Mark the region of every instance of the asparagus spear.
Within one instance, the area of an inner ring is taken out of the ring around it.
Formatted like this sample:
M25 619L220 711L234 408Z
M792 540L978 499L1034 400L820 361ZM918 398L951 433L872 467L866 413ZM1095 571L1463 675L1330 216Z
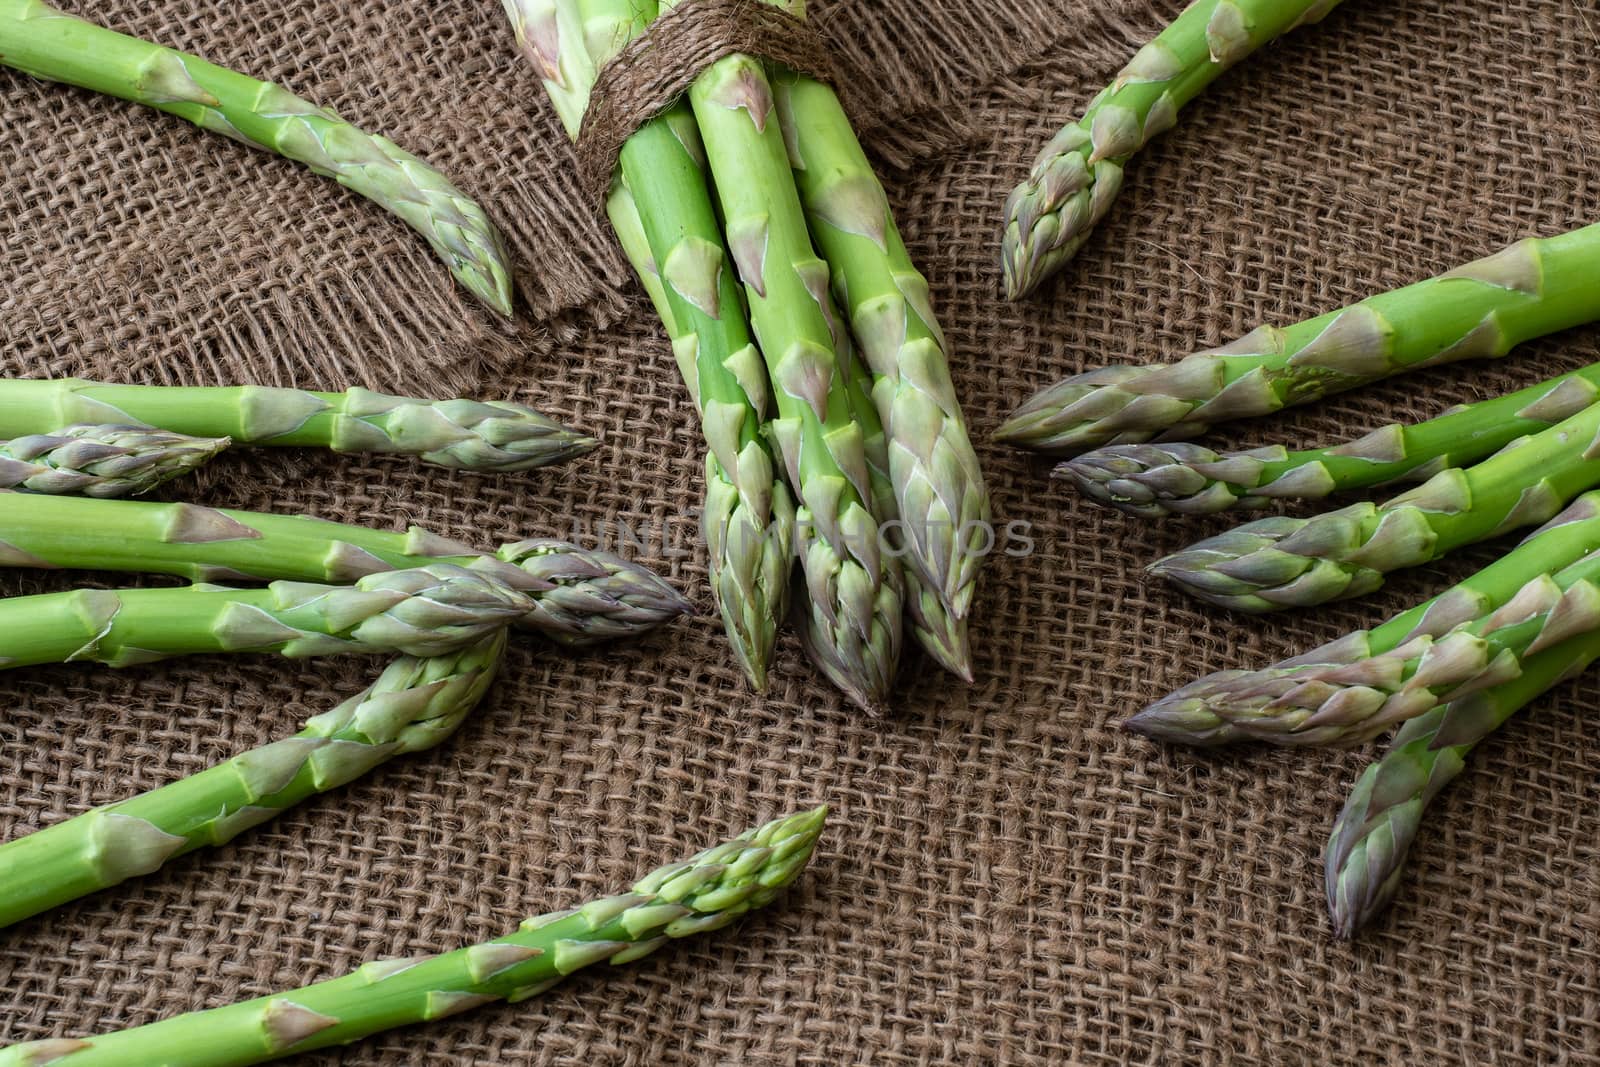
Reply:
M1340 937L1349 938L1386 907L1396 892L1405 862L1426 811L1439 792L1462 772L1470 752L1518 711L1557 684L1580 673L1600 657L1600 632L1592 631L1545 650L1525 661L1521 676L1433 710L1404 724L1387 752L1363 771L1335 825L1325 855L1325 886L1334 929Z
M737 659L755 690L764 690L779 623L788 609L794 506L761 433L769 393L765 368L752 340L735 278L725 268L729 258L706 182L703 148L688 106L679 103L637 131L622 150L620 170L607 206L613 227L672 339L674 354L699 412L708 447L702 533L707 545L710 583ZM635 0L504 0L521 47L547 77L545 84L571 136L576 137L597 69L655 17L656 5Z
M309 720L296 736L250 751L178 782L87 813L0 845L0 928L137 876L154 872L170 860L204 847L218 846L312 796L347 784L390 758L435 747L452 735L489 690L507 641L503 627L452 654L430 658L402 657L391 664L368 690Z
M1282 445L1224 454L1188 443L1112 445L1060 464L1056 473L1073 481L1089 498L1146 518L1260 508L1285 498L1318 499L1337 492L1432 476L1444 469L1475 463L1520 437L1550 427L1600 400L1600 365L1594 365L1506 396L1456 408L1433 420L1413 425L1389 424L1351 442L1328 448L1288 452Z
M792 71L780 71L775 78L777 112L790 153L795 181L810 222L810 233L831 267L836 298L845 311L873 374L873 396L888 439L889 469L899 527L905 537L907 591L914 630L924 648L947 669L971 681L968 623L992 512L988 495L950 374L944 336L933 314L928 284L913 263L896 226L886 197L833 89Z
M383 1030L433 1020L499 1000L515 1003L541 994L581 968L605 961L618 966L644 957L672 940L725 927L746 912L768 905L801 873L811 856L827 812L820 808L775 821L643 878L627 893L526 920L517 930L490 942L437 956L370 962L348 976L300 989L88 1039L52 1039L0 1049L0 1067L126 1067L133 1064L161 1064L165 1067L242 1067L316 1049L346 1044Z
M0 437L52 432L71 423L111 423L149 427L200 437L226 437L243 445L317 447L342 452L369 452L417 455L431 463L455 469L513 472L560 462L591 450L596 442L558 424L525 405L501 401L482 402L460 399L432 401L386 395L359 388L336 393L256 386L212 387L171 387L105 384L78 379L0 380Z
M1248 720L1232 713L1228 706L1235 686L1308 677L1312 672L1355 664L1385 654L1420 638L1441 636L1461 625L1498 611L1532 580L1563 569L1600 549L1600 493L1587 493L1508 554L1433 599L1411 609L1370 630L1354 632L1308 652L1257 671L1228 670L1202 678L1153 703L1124 723L1129 730L1158 740L1196 745L1216 745L1252 739L1255 735Z
M335 180L399 216L423 236L461 284L504 316L512 313L511 267L500 235L481 208L433 168L381 136L367 134L331 112L280 88L161 45L126 36L65 14L41 0L0 0L0 62L41 79L62 82L156 108L248 145L281 154Z
M830 648L818 665L855 703L872 708L883 704L893 679L900 642L902 602L896 569L881 548L878 518L872 514L862 429L851 417L848 388L826 319L830 272L812 248L766 72L757 59L737 54L719 60L700 76L688 94L703 137L733 259L745 288L754 327L773 383L778 417L769 424L801 504L796 511L812 629Z
M350 587L279 581L259 590L203 585L174 589L83 590L0 599L0 633L8 634L0 670L49 663L92 662L120 668L187 654L272 651L290 658L395 651L422 657L450 654L529 611L531 599L490 577L448 564L429 565L366 576Z
M1209 602L1247 612L1266 612L1360 595L1380 587L1387 572L1429 562L1458 547L1550 519L1576 495L1600 482L1600 405L1593 405L1549 429L1515 443L1497 455L1468 469L1451 468L1380 506L1367 501L1310 518L1274 517L1251 522L1157 561L1148 569Z
M1179 111L1228 68L1291 29L1322 19L1340 0L1197 0L1135 56L1111 84L1096 97L1083 117L1054 136L1035 161L1029 176L1008 198L1002 244L1002 265L1007 296L1014 300L1033 291L1077 253L1120 192L1125 166L1147 142L1174 126Z
M51 432L22 436L0 443L0 488L47 494L83 494L94 497L115 497L142 494L169 480L198 469L229 446L228 438L198 438L164 431L125 426L77 425Z
M1227 346L1189 356L1178 363L1143 367L1113 366L1068 378L1030 398L997 432L997 438L1021 447L1063 456L1095 446L1187 438L1214 424L1305 403L1412 368L1471 358L1499 357L1526 340L1600 318L1600 228L1599 224L1547 239L1529 239L1452 272L1283 329L1266 325Z
M463 567L516 590L528 598L518 623L562 644L575 645L640 634L693 609L691 605L652 572L611 554L538 538L506 545L493 557L413 526L405 535L303 517L211 509L188 504L87 500L7 493L0 500L0 565L164 573L199 581L276 580L345 583L393 569L443 563Z

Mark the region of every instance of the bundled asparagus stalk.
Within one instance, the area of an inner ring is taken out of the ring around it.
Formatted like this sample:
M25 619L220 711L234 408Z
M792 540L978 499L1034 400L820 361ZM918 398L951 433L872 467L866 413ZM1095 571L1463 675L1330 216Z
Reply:
M639 635L692 610L692 606L652 572L612 555L552 540L535 539L506 545L493 557L415 527L404 535L303 517L211 509L188 504L88 500L7 493L0 502L0 565L161 573L202 581L269 580L346 584L396 569L441 565L465 570L516 592L520 609L517 623L568 646Z
M1435 475L1442 470L1474 463L1521 437L1546 429L1600 400L1600 364L1558 377L1503 397L1456 408L1435 419L1413 425L1389 424L1347 444L1296 452L1275 446L1222 454L1185 442L1105 446L1059 465L1057 475L1070 479L1091 499L1145 518L1260 508L1282 499L1319 499L1335 493Z
M703 148L687 104L678 104L641 128L625 145L607 209L614 228L672 339L674 354L700 414L708 449L703 523L711 585L736 656L754 688L764 690L778 628L788 609L795 507L760 431L770 402L766 371L751 336L736 280L726 267L730 259L706 183ZM599 68L654 15L655 6L626 0L504 0L521 49L536 66L570 136L576 137Z
M487 693L505 649L506 632L502 627L455 653L431 658L403 657L390 665L370 688L311 720L296 736L252 750L176 783L106 806L0 845L0 926L6 926L134 877L154 872L172 859L204 847L220 845L314 795L348 783L395 756L434 748L453 734Z
M80 494L103 498L144 494L167 481L198 469L228 447L230 439L192 437L167 431L125 426L75 425L47 433L31 434L0 442L0 488L47 494Z
M1125 166L1146 143L1175 125L1179 111L1228 68L1286 32L1324 17L1340 0L1195 0L1177 19L1137 53L1112 84L1096 97L1083 117L1058 133L1039 154L1028 178L1008 197L1002 245L1002 263L1006 294L1014 300L1031 292L1072 259L1110 208L1121 188Z
M162 110L248 145L279 153L335 180L399 216L424 237L462 285L500 313L510 315L512 301L511 267L500 235L481 208L434 169L381 136L367 134L331 112L285 90L166 47L120 34L62 13L41 0L0 0L0 62L41 79L63 82Z
M155 428L196 437L225 438L242 445L315 447L337 451L415 455L440 466L474 471L514 472L561 462L594 449L594 440L566 428L524 405L502 401L483 402L461 399L432 401L386 395L359 388L336 393L259 386L175 387L106 384L78 379L0 379L0 437L46 434L78 422Z
M1149 570L1212 603L1248 612L1267 612L1295 606L1308 606L1365 593L1382 586L1385 573L1435 560L1454 548L1550 519L1578 494L1600 482L1600 405L1592 405L1553 427L1517 443L1472 468L1443 470L1426 483L1380 506L1365 502L1308 519L1274 517L1249 523L1156 562Z
M1600 493L1588 493L1507 555L1436 597L1370 630L1355 632L1303 654L1259 670L1219 672L1196 681L1150 705L1125 723L1130 730L1159 740L1195 745L1215 745L1254 740L1288 744L1339 740L1337 729L1319 734L1300 717L1290 718L1263 710L1259 701L1240 700L1239 693L1278 687L1291 691L1298 683L1385 657L1405 646L1443 635L1504 610L1523 590L1600 552Z
M1599 319L1600 224L1546 239L1529 239L1449 273L1283 329L1266 325L1227 346L1189 356L1178 363L1147 366L1111 366L1066 379L1031 398L997 431L997 438L1023 448L1064 456L1101 445L1183 439L1219 422L1270 413L1394 375L1408 369L1470 358L1499 357L1526 340Z
M744 913L770 904L799 875L811 857L827 812L823 807L775 821L643 878L626 894L596 900L580 908L529 918L515 931L487 943L436 956L371 962L348 976L297 990L171 1019L117 1033L83 1039L51 1039L0 1049L0 1067L114 1067L159 1063L175 1067L242 1067L304 1052L346 1044L384 1030L440 1018L495 1001L517 1002L539 995L579 969L604 962L619 965L640 959L675 939L725 927Z

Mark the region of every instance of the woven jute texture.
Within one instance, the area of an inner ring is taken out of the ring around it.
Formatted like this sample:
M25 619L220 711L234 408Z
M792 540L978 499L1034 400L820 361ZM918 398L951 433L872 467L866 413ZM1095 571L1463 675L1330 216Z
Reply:
M1493 738L1430 816L1396 907L1353 947L1330 939L1320 889L1320 848L1366 753L1166 751L1121 734L1116 722L1143 700L1208 670L1260 663L1386 616L1489 558L1490 548L1396 579L1380 597L1264 622L1212 613L1140 578L1142 563L1222 524L1137 522L1086 506L1046 481L1047 465L987 445L987 430L1035 387L1102 362L1159 360L1433 274L1530 233L1552 234L1600 217L1600 14L1591 0L1355 0L1226 76L1135 164L1117 210L1064 277L1031 303L1001 303L996 248L1001 201L1038 146L1180 7L1176 0L880 0L815 5L848 71L891 109L871 139L909 243L934 284L1001 521L1031 524L1033 553L993 561L982 598L976 685L965 690L911 661L894 717L869 722L818 682L788 641L768 697L745 693L712 617L681 624L640 643L569 656L521 639L488 706L442 750L405 759L213 852L0 933L0 1039L101 1031L332 977L375 957L419 954L493 936L526 915L619 889L640 871L803 803L831 802L837 818L805 883L769 912L631 967L582 976L553 994L304 1059L314 1065L1329 1063L1595 1060L1600 1048L1600 778L1593 677L1567 685ZM7 373L199 384L241 381L517 398L602 436L601 450L567 469L512 478L457 475L408 463L285 453L231 455L173 497L400 527L411 521L482 543L541 533L615 542L619 523L642 533L624 546L709 603L689 512L700 496L698 431L665 340L579 191L565 140L493 4L337 3L332 0L106 0L74 10L282 82L431 159L491 207L521 264L521 316L507 327L457 294L421 242L379 209L300 169L135 107L0 73L0 361ZM25 833L285 734L376 674L370 659L289 664L246 656L111 671L87 667L18 671L0 679L0 837ZM1530 346L1497 365L1445 369L1219 436L1228 443L1311 442L1418 415L1600 359L1600 332L1590 328ZM3 593L56 589L109 576L7 576Z

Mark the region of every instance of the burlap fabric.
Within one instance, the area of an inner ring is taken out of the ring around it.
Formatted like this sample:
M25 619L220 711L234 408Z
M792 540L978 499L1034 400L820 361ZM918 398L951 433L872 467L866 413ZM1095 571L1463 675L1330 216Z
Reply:
M369 1041L307 1064L935 1064L1578 1061L1600 1050L1600 794L1592 677L1566 687L1490 741L1430 819L1397 907L1353 948L1329 939L1318 854L1364 754L1244 751L1203 758L1126 738L1115 723L1142 700L1205 670L1257 663L1378 618L1464 572L1473 556L1405 577L1369 601L1260 623L1213 613L1140 579L1141 563L1221 524L1144 524L1086 506L1046 481L1046 465L982 444L1002 520L1032 523L1036 552L992 565L982 602L977 685L964 691L912 662L895 718L867 721L814 679L790 641L768 698L746 695L710 617L578 658L520 641L491 704L444 750L403 761L214 852L0 934L0 1038L109 1029L333 976L373 957L416 954L494 935L522 916L616 889L638 871L801 803L831 801L838 817L809 879L776 910L632 968L582 977L551 997ZM421 242L390 217L327 182L159 115L0 72L0 351L6 371L199 384L237 380L517 397L602 435L600 452L562 472L499 479L301 454L229 456L184 494L206 503L296 511L396 528L411 520L479 541L624 522L694 545L678 517L699 499L698 432L661 333L579 194L568 149L529 69L514 54L495 4L109 0L75 9L282 81L431 158L492 207L522 264L522 318L507 328L459 296ZM1134 167L1120 205L1062 282L1021 306L997 299L999 204L1041 141L1180 6L1139 0L880 0L816 5L855 77L901 107L873 138L910 244L935 283L977 437L1037 385L1103 361L1159 359L1431 274L1528 233L1561 231L1600 215L1598 36L1593 0L1357 0L1228 76ZM379 669L359 659L304 665L213 658L118 672L85 667L9 673L0 732L0 835L14 836L284 734ZM1310 440L1444 407L1600 358L1593 329L1530 346L1502 364L1442 370L1231 435L1233 441ZM701 555L644 552L705 602ZM5 593L64 587L78 578L5 576Z

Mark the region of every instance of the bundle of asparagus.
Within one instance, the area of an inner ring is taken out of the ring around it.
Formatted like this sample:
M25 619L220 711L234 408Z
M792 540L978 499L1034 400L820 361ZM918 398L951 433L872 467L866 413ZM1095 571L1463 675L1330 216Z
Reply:
M810 78L734 53L703 70L686 97L640 127L622 150L606 207L614 228L671 337L680 368L699 407L708 448L706 526L713 588L737 654L756 688L764 684L775 632L785 611L791 543L801 562L795 609L807 648L829 678L860 705L884 703L900 656L902 604L921 645L948 670L971 679L968 624L990 511L987 494L950 378L944 338L932 314L928 284L913 266L895 227L888 203L832 90ZM577 138L600 70L672 3L625 0L504 0L519 45L537 69L568 134ZM776 7L801 17L802 3L774 1Z
M160 45L125 36L56 10L43 0L0 0L0 63L42 79L62 82L135 102L185 118L203 128L302 163L392 211L420 233L463 286L501 314L512 313L512 271L500 234L481 208L433 168L385 138L362 131L330 111L281 88Z

